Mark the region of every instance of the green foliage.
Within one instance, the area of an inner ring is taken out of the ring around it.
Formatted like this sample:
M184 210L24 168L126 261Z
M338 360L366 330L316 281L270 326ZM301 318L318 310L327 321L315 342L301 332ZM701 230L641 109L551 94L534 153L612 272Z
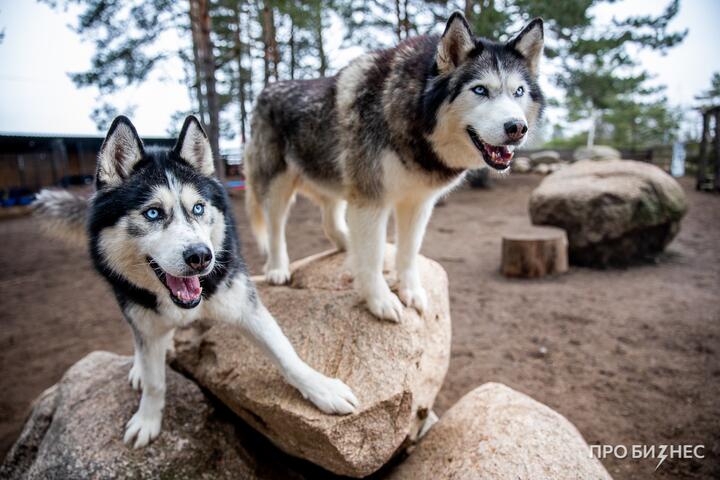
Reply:
M720 105L720 72L715 72L711 79L711 85L709 89L697 96L695 98L701 102L701 106L704 107L715 106Z
M543 148L555 148L559 149L568 148L575 148L586 145L588 136L587 132L581 132L568 137L563 134L555 136L555 135L548 141L543 144Z
M619 102L603 116L602 123L598 137L602 143L609 143L617 147L638 148L670 143L677 137L682 116L682 112L677 109L668 108L665 96L657 100L645 103L632 101Z
M565 94L560 107L566 109L568 121L575 122L598 114L596 140L625 147L669 141L677 130L680 113L669 108L660 88L650 87L650 75L638 66L630 53L642 48L664 52L681 42L688 31L671 31L668 24L678 14L679 0L671 0L660 15L646 15L613 20L610 25L599 27L593 16L593 8L616 0L567 0L560 2L540 0L396 0L391 2L378 0L208 0L212 25L211 38L222 135L231 139L238 131L243 139L246 135L248 112L266 77L261 66L273 62L272 78L284 79L307 78L330 74L326 51L329 44L340 39L327 38L333 12L345 26L344 46L360 46L370 49L394 44L410 36L439 30L451 10L463 10L477 35L505 41L526 22L537 16L544 17L546 29L546 56L558 67L552 80ZM96 45L89 70L70 74L77 86L97 86L103 97L92 115L100 128L116 110L108 97L115 92L146 81L151 73L170 60L180 60L195 111L203 112L203 87L197 72L197 56L190 36L189 1L155 0L39 0L49 4L82 7L74 30ZM586 141L587 133L568 137L557 129L549 143L575 145ZM716 74L703 101L717 101L720 96L720 74ZM169 34L181 39L178 45L168 51L163 40ZM275 57L269 59L268 40L276 45ZM269 40L267 34L268 11L272 13Z
M614 19L611 27L600 32L589 22L583 21L581 25L569 29L568 41L557 49L562 59L562 71L556 78L556 84L565 90L567 100L568 120L574 121L600 114L596 125L599 133L605 134L604 141L621 142L617 145L636 145L641 137L644 141L661 137L668 141L672 139L666 134L676 132L680 117L666 108L666 99L656 99L660 89L648 86L649 74L639 69L628 49L629 47L648 48L663 52L681 42L687 34L687 30L680 32L668 32L668 23L677 15L680 0L673 0L661 15L632 17L622 20ZM644 130L645 137L634 134L639 130ZM671 129L667 127L674 121ZM613 135L606 135L609 130ZM597 139L602 140L602 134Z

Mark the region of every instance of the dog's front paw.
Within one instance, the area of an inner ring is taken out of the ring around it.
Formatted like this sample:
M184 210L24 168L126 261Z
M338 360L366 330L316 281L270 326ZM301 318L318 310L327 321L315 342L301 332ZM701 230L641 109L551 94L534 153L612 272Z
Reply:
M128 380L132 388L137 391L142 388L142 378L141 369L137 362L134 362L129 372L128 376Z
M291 275L287 268L283 268L279 269L270 269L266 271L265 277L267 282L272 285L284 285L289 283Z
M128 444L135 438L134 448L141 448L145 446L159 435L161 427L162 415L160 414L149 416L141 416L140 412L136 412L131 419L127 422L124 438L124 443Z
M374 315L379 318L392 321L398 323L401 321L403 310L403 306L397 296L388 289L387 292L372 295L365 299L369 310Z
M319 409L325 413L332 414L345 415L353 413L359 405L359 402L349 387L339 379L327 377L319 372L312 370L306 377L296 385L301 394Z
M425 289L419 286L413 288L411 287L404 287L401 285L398 291L399 296L401 300L407 307L414 308L418 313L422 314L427 308L428 303L427 296Z

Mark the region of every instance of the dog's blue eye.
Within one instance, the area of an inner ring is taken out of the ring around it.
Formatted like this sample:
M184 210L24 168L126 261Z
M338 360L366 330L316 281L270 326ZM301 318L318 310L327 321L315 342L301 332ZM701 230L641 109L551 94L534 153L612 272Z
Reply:
M523 96L525 92L524 87L520 86L521 87L518 87L514 94L515 97L519 97Z
M144 212L144 215L147 219L152 220L156 220L160 218L161 217L161 213L159 209L155 208L150 208Z
M193 213L198 216L203 215L204 211L204 205L198 203L194 205L193 209Z
M476 94L482 96L488 96L488 92L486 88L483 86L476 86L472 88L472 91Z

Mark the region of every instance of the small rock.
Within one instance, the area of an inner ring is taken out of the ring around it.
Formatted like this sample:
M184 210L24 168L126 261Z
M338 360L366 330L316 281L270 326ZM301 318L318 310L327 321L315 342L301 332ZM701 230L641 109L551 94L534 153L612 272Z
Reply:
M511 168L513 173L527 173L530 171L531 167L530 159L527 157L519 157L514 159Z
M291 285L271 286L258 281L259 294L302 358L324 374L339 378L352 388L361 405L359 411L349 416L326 415L302 398L295 389L287 385L265 356L234 327L223 323L201 323L176 335L176 364L285 452L308 460L338 474L357 477L369 475L381 467L406 444L415 440L425 421L418 412L430 412L448 367L450 348L450 323L447 276L438 264L423 257L417 258L421 279L428 295L428 310L421 316L406 307L400 324L379 320L368 312L348 283L340 281L346 254L330 252L293 263ZM394 247L387 246L386 271L393 265Z
M532 172L538 174L542 175L546 175L551 172L550 171L550 165L548 164L539 164L534 167L533 166Z
M388 480L448 479L469 479L484 478L498 480L536 479L571 480L611 480L610 476L598 460L592 457L589 447L575 427L561 415L529 397L500 384L487 383L467 394L449 410L418 444L412 454L389 473Z
M576 149L573 154L574 161L591 160L595 161L598 160L617 160L621 159L621 153L613 147L601 145L596 145L592 147L581 147Z
M532 166L537 166L541 164L551 164L556 163L561 161L560 155L557 151L549 150L544 151L536 152L530 155L530 161Z
M559 163L549 164L548 167L548 171L549 173L553 173L564 168L568 166L569 164L565 162L557 162Z

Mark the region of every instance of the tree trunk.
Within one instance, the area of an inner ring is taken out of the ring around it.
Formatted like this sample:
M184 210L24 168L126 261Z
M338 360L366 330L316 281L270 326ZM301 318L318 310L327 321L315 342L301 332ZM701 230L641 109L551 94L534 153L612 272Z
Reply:
M596 133L597 116L597 112L593 106L590 113L590 125L588 133L587 143L587 147L590 148L594 146L595 135Z
M531 226L502 236L502 250L501 271L505 276L512 277L535 278L553 274L563 273L568 270L568 241L565 231L559 228Z
M288 44L290 52L289 75L291 80L295 78L296 55L295 48L295 25L292 16L290 18L290 28Z
M402 18L400 4L400 0L395 0L396 27L396 34L398 41L398 43L402 41Z
M410 37L410 33L411 29L410 22L408 15L408 1L410 0L404 0L403 7L403 20L404 38L406 39Z
M266 86L274 76L276 82L278 79L278 73L279 53L275 35L274 14L273 8L269 6L268 1L264 0L262 8L262 29L264 49L264 81Z
M469 24L472 25L473 19L473 0L467 0L465 1L464 10L464 14Z
M320 65L319 66L319 75L323 78L326 74L328 65L328 61L327 56L324 49L323 26L322 15L322 5L320 4L317 9L316 30L316 41Z
M251 46L254 40L251 33L251 28L253 20L250 10L248 10L245 19L244 27L245 35L245 41L243 45L243 54L248 59L245 70L245 75L243 79L246 88L243 91L247 104L251 104L254 100L254 92L252 84L253 76L253 63ZM245 115L245 123L248 124L247 117Z
M270 82L270 55L267 29L268 30L267 24L268 12L267 14L268 8L263 1L262 7L260 7L261 17L262 36L263 46L263 61L264 77L263 75L264 85L268 85Z
M216 165L216 174L222 182L225 177L224 163L220 157L219 146L219 100L216 90L215 63L210 35L212 27L209 9L209 0L190 0L190 12L192 28L197 30L197 49L202 72L202 77L205 89L205 97L207 102L208 120L207 126L209 139Z
M206 117L205 99L202 87L202 70L200 58L198 50L199 38L199 33L195 22L191 20L191 29L193 52L193 64L195 76L195 80L192 87L194 89L197 101L197 110L201 120L205 124L209 123Z
M245 96L246 80L243 66L244 48L241 35L242 23L242 12L238 1L233 6L235 15L236 28L234 41L237 58L237 76L238 100L239 112L241 152L246 140L246 113L245 104L246 100Z

